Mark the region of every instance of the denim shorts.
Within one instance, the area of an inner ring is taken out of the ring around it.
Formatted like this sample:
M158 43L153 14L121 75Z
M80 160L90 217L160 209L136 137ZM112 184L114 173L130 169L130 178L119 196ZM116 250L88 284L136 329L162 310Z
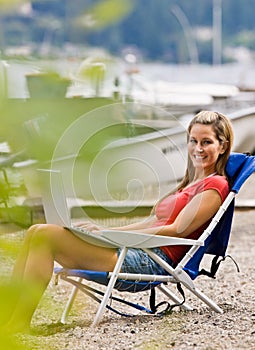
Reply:
M128 251L121 268L121 272L128 273L154 274L161 275L167 275L168 273L145 252L141 249L131 248ZM159 248L150 249L170 265L173 266L173 261ZM121 249L118 249L118 256L120 253Z

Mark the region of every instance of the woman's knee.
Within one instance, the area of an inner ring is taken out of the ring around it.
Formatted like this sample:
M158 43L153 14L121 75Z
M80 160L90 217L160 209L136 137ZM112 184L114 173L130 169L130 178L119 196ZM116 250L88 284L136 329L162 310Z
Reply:
M25 236L25 242L31 241L31 240L36 232L37 231L38 231L40 225L38 224L37 224L30 226L27 230Z
M38 242L43 243L47 243L51 245L57 240L59 239L59 236L63 228L60 227L55 225L45 224L35 224L29 228L27 232L27 236L31 243L35 242L38 243Z
M35 224L31 226L30 226L27 231L26 234L26 238L29 239L33 238L34 235L39 232L43 230L44 230L45 224Z

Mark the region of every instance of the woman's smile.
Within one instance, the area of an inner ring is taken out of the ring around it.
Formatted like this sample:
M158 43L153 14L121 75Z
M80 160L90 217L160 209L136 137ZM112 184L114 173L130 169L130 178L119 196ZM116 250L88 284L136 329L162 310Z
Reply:
M207 176L211 173L215 171L215 166L219 156L223 151L223 146L217 138L215 133L211 125L198 124L194 124L190 132L188 145L188 149L189 155L197 172L203 171L203 175L201 174L198 176Z

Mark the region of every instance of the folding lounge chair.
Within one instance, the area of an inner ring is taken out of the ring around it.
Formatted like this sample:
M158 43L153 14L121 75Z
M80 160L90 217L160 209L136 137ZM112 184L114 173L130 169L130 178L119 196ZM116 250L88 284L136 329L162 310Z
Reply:
M114 270L112 273L94 271L78 270L72 270L61 268L55 268L56 276L74 285L73 289L61 318L62 323L66 323L66 318L71 308L78 290L82 291L100 302L93 324L96 325L100 322L105 308L112 309L111 305L108 304L109 299L114 300L112 293L114 288L122 291L137 292L149 289L153 291L157 288L172 301L186 310L192 310L192 307L188 305L179 297L174 294L168 287L171 283L183 286L216 312L223 313L223 310L212 300L196 287L194 281L200 273L199 268L201 260L205 254L209 254L213 256L211 271L208 275L214 276L219 264L218 259L224 259L229 239L234 208L234 200L241 187L246 180L255 170L255 157L239 153L232 153L229 158L226 169L231 185L231 191L208 226L199 239L195 241L187 239L158 236L150 236L143 234L128 232L107 230L102 233L102 237L98 237L94 244L118 247L122 249ZM121 273L121 266L127 251L131 247L141 248L146 252L170 274L166 276L151 275L131 274ZM168 245L187 244L191 247L184 257L175 268L170 266L153 252L149 248ZM82 282L87 280L106 285L106 288L101 300L92 293L101 293ZM128 304L149 313L154 313L157 309L153 306L151 310L141 306L123 301ZM88 242L92 238L88 236ZM115 299L119 302L119 297Z

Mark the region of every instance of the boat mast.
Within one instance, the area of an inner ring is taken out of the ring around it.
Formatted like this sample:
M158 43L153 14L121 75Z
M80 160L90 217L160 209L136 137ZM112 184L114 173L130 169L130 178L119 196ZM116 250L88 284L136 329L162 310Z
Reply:
M171 12L174 14L181 26L183 30L188 48L188 50L190 57L191 64L199 64L199 57L195 39L194 40L193 32L187 17L180 7L177 5L173 5L171 8Z
M220 65L222 60L222 0L213 0L213 65Z

